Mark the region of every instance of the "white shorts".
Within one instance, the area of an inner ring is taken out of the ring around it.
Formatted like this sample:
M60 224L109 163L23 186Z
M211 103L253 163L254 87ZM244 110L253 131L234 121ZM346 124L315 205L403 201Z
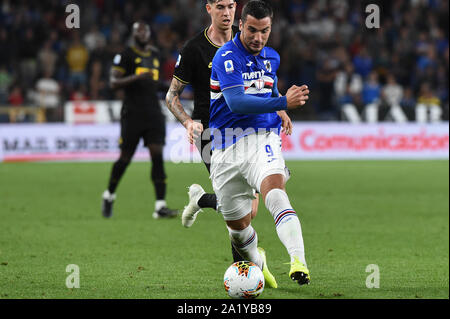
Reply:
M267 176L275 174L282 174L286 179L285 168L285 162L281 150L281 138L273 132L252 134L240 139L239 141L223 150L217 149L213 151L211 159L211 172L210 177L212 181L212 185L218 201L218 209L222 214L225 220L237 220L242 218L251 212L251 203L254 198L254 190L260 191L260 187L262 182Z

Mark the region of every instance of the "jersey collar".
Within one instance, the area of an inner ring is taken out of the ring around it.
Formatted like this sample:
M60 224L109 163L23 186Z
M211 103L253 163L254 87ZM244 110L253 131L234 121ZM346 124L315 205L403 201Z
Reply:
M245 54L249 56L253 56L243 45L240 39L240 36L241 32L237 32L235 36L232 40L235 46ZM258 55L256 57L266 58L266 53L265 46Z
M208 42L213 46L217 48L220 48L220 46L219 46L212 42L213 41L209 38L207 33L210 27L209 25L204 31L204 35ZM232 28L231 30L231 38L232 40L234 36L234 32Z
M135 45L131 46L131 48L135 53L144 57L149 57L151 55L151 51L149 51L145 52L140 50L136 47L134 46Z

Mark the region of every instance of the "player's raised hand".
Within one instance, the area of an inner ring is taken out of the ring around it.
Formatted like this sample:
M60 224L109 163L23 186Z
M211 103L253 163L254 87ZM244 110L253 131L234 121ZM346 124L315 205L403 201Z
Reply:
M203 126L201 123L191 120L193 119L187 119L183 124L185 127L187 131L189 143L192 144L194 143L197 138L201 136L201 134L203 131Z
M287 102L287 108L290 109L296 108L300 106L304 105L309 98L308 93L309 95L309 90L307 86L303 85L299 87L295 85L292 85L288 90L286 94Z

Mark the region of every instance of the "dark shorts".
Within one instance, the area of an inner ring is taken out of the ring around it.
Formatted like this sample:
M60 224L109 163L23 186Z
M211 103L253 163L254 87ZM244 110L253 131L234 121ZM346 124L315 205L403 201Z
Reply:
M127 119L121 118L121 137L119 143L121 150L135 150L139 143L141 138L143 138L145 146L152 144L164 145L165 143L166 127L165 120L163 117L156 120L152 121L150 125L139 120Z

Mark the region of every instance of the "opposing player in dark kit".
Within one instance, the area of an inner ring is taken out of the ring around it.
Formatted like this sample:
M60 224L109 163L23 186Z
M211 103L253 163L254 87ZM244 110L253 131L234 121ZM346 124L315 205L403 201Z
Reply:
M157 49L149 45L150 35L150 28L146 23L136 22L133 26L132 34L134 44L115 56L110 76L110 84L113 89L124 88L125 94L121 114L120 158L113 165L107 189L103 194L102 213L104 217L111 217L113 212L113 204L116 197L116 189L126 169L130 163L141 138L144 140L144 144L149 150L152 164L150 178L154 185L156 196L155 208L153 218L164 218L176 216L179 211L168 209L165 201L166 191L166 175L164 170L163 149L165 142L165 119L158 101L157 91L159 76L159 61Z

